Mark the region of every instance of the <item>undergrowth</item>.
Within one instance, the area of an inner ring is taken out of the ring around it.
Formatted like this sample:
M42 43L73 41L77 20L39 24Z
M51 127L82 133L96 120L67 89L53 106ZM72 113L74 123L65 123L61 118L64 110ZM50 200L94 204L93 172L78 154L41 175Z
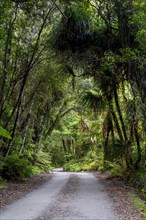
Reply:
M80 159L76 160L71 160L64 165L64 170L73 172L88 171L106 171L104 170L111 172L112 175L115 176L121 177L123 174L122 168L121 167L119 163L118 165L118 162L114 161L116 162L103 161L103 155L101 153L97 155L95 152L91 151L89 151L86 155L86 156Z
M144 220L146 220L146 203L138 197L134 195L130 195L132 203L136 206L134 207L137 207L140 211L143 216L144 216Z
M3 186L4 186L5 181L3 180L10 180L15 181L22 180L33 175L38 175L42 172L48 172L53 169L52 168L49 161L47 157L48 156L41 152L37 155L35 162L32 163L28 156L26 159L26 155L20 155L16 154L10 155L6 157L1 157L0 160L0 174L1 172L0 185Z
M146 171L144 170L138 170L136 171L132 171L131 174L130 179L130 183L136 187L141 189L142 191L146 193Z
M91 152L88 152L86 156L80 159L76 160L70 160L69 162L65 163L63 167L65 171L77 172L84 171L96 171L102 168L102 159L101 155L99 156L97 156L95 152L89 151Z
M0 189L6 188L7 186L6 180L4 180L0 175Z
M9 180L21 180L32 175L32 167L30 163L25 159L19 158L19 156L17 155L11 155L4 158L1 158L1 170L2 178Z

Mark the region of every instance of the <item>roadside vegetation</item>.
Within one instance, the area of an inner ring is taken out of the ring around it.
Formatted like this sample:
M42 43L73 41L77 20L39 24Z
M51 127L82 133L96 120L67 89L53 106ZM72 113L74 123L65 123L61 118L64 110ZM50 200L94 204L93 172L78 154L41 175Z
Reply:
M132 203L136 206L134 207L137 207L143 215L144 216L144 220L146 219L146 203L138 197L135 195L131 195L131 199Z
M117 1L113 0L93 1L66 0L54 1L43 0L15 1L10 0L6 1L2 0L0 4L0 75L0 171L1 175L0 184L5 186L5 180L22 180L29 176L43 172L49 172L53 167L62 166L68 171L107 171L127 181L142 192L144 198L146 198L146 22L146 2L138 0L125 0Z

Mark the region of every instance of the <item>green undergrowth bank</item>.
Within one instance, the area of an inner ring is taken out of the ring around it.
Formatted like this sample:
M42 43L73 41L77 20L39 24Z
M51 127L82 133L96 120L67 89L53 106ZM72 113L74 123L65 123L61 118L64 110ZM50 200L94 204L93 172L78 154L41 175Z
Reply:
M123 171L121 168L120 164L119 164L116 162L103 161L103 154L101 153L97 155L94 151L89 151L83 158L74 160L70 160L69 162L65 163L63 167L65 171L77 172L84 171L106 171L104 170L111 172L111 174L115 176L122 177L123 173Z
M48 160L46 155L42 152L40 152L40 155L38 154L35 160L32 158L32 154L30 158L26 158L24 155L20 155L16 154L10 155L6 157L0 157L0 175L1 173L0 180L0 188L4 188L6 185L6 181L19 181L24 179L33 175L38 175L43 172L48 172L52 170L52 168L49 161Z
M91 152L88 152L86 156L82 158L78 159L70 160L69 162L65 163L63 167L65 171L77 172L84 171L95 171L100 170L104 167L102 165L102 161L103 161L101 156L97 156L95 152L89 151Z

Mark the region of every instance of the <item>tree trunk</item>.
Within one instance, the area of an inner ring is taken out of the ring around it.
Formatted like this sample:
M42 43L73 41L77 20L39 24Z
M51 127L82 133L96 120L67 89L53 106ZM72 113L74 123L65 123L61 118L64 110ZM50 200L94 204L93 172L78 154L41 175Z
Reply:
M119 137L121 142L123 142L123 137L121 129L116 115L114 111L114 108L113 107L111 95L108 97L108 99L109 109L111 113L115 126Z
M114 90L114 97L117 110L121 124L123 133L124 135L125 140L127 140L127 136L125 127L123 118L119 103L118 98L118 96L116 88Z
M62 139L62 143L63 147L65 153L67 153L66 143L64 139Z
M108 143L110 131L109 127L108 127L106 136L104 146L104 163L106 159L107 161L108 157L107 159L108 152L107 150L108 146Z
M11 15L8 28L7 33L7 35L5 45L5 50L3 62L3 76L1 76L2 78L2 84L0 86L1 87L0 92L0 116L3 111L4 97L4 93L7 75L8 73L7 71L8 65L10 58L11 50L12 38L14 25L17 17L17 11L18 7L17 5L14 12L15 13ZM13 17L14 15L14 19Z
M138 132L138 121L135 125L134 129L135 137L137 145L137 159L134 166L136 170L137 169L139 168L139 166L141 159L141 151L140 140Z

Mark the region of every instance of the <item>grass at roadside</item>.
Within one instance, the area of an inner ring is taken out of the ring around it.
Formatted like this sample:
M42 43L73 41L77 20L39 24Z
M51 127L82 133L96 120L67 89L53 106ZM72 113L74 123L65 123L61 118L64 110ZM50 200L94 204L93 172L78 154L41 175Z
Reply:
M140 198L135 195L132 195L131 193L130 198L131 196L131 201L134 205L134 206L138 208L144 217L144 220L146 220L146 205L145 201L141 200Z
M0 189L3 189L7 187L7 184L5 180L3 180L0 176Z

